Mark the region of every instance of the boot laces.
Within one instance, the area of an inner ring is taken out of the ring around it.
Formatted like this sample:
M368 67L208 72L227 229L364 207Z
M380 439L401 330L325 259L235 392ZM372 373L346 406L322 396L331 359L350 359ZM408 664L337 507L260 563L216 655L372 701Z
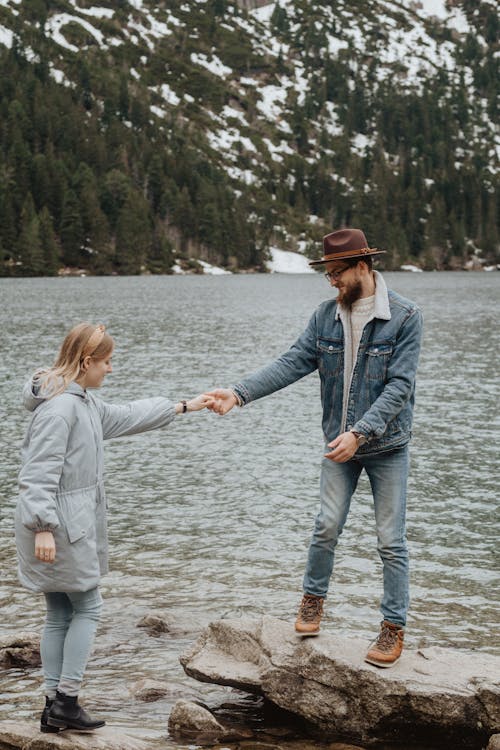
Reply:
M398 639L397 630L390 627L386 625L383 625L380 633L374 646L381 651L386 652L390 652L393 648Z
M308 622L313 621L321 614L322 608L322 599L315 597L304 597L301 604L300 611L300 615L303 621Z

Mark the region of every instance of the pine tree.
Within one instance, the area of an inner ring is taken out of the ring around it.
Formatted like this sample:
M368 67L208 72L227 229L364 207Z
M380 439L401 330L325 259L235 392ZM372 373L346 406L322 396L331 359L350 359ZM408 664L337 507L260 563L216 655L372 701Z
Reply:
M73 267L80 266L83 260L82 249L85 239L84 229L80 209L80 205L74 190L69 189L65 196L62 213L60 231L60 236L63 252L63 260L66 265Z
M20 273L24 276L36 276L44 274L44 258L39 228L39 221L31 194L30 192L26 198L21 213L17 257L20 264Z
M116 231L116 250L115 260L121 274L140 274L145 268L146 260L150 253L152 242L152 232L148 204L140 194L135 191L131 190L119 215Z
M39 214L39 235L43 257L44 275L51 276L57 275L58 267L59 247L58 247L54 231L52 219L46 206Z

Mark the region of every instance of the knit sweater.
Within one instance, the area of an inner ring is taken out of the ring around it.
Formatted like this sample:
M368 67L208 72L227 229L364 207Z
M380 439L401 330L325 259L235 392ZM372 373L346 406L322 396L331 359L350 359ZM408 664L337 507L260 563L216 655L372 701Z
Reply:
M347 404L353 371L356 363L358 350L363 330L366 324L374 318L375 312L375 294L371 296L359 299L352 306L350 310L339 304L340 315L344 328L344 338L345 342L344 353L344 380L342 424L344 432L346 428L345 422L346 418Z

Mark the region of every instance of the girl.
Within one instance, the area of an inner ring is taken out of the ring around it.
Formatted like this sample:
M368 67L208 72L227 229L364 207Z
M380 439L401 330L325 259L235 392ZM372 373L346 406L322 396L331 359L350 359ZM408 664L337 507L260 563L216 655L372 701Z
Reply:
M211 403L211 399L203 395L176 403L161 397L138 400L122 405L107 404L87 390L101 385L105 376L112 371L111 361L114 343L103 325L95 326L83 323L73 328L65 338L55 365L51 369L37 371L25 388L25 404L33 413L22 448L22 462L20 474L20 494L16 511L16 538L19 580L28 589L46 594L47 614L41 641L41 656L45 683L46 703L41 719L41 732L57 732L61 728L87 730L104 726L104 722L91 717L78 703L78 695L103 604L98 583L108 569L106 506L103 481L103 439L134 434L166 426L180 413L202 410Z

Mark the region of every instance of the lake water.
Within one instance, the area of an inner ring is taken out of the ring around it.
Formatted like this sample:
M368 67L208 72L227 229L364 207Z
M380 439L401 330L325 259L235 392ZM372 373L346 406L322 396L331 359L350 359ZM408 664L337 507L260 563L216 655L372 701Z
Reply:
M222 418L207 412L179 417L167 430L109 442L106 447L112 573L103 580L105 611L85 683L84 698L90 706L99 704L108 720L132 727L144 726L154 746L179 747L166 736L169 709L178 697L193 697L215 707L228 700L237 702L241 715L256 726L263 720L258 703L228 689L198 683L185 676L177 658L209 620L230 616L257 616L267 613L292 621L300 598L302 574L318 499L319 466L323 450L318 378L315 374L280 392ZM306 324L314 308L331 293L321 275L214 276L0 280L0 409L2 438L0 548L1 634L41 629L42 599L20 588L16 579L12 523L20 445L28 417L19 404L21 387L33 368L51 363L67 329L80 320L105 323L116 340L113 370L100 394L112 402L151 395L166 395L177 401L217 385L228 385L285 350ZM408 530L412 567L412 603L407 629L408 646L435 645L500 654L498 553L499 361L500 273L387 273L388 286L417 301L424 311L425 337L419 372L409 488ZM338 551L324 627L327 631L366 637L367 644L378 630L381 567L376 551L371 496L366 478L360 483ZM40 672L11 670L0 674L0 718L12 718L12 704L19 718L35 718L41 703ZM128 686L142 677L167 680L172 688L166 698L148 705L134 700ZM161 613L171 624L171 632L153 639L135 625L148 612Z

